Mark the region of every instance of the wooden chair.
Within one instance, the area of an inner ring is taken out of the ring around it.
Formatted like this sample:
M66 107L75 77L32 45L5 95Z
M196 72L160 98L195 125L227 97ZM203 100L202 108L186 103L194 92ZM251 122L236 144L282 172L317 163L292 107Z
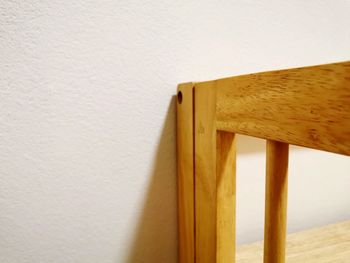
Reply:
M235 227L236 163L235 134L242 134L267 139L266 158L266 179L264 263L285 263L288 154L289 144L297 145L346 155L350 155L350 62L339 63L245 75L203 82L180 84L178 88L177 119L178 181L179 263L230 263L235 261Z

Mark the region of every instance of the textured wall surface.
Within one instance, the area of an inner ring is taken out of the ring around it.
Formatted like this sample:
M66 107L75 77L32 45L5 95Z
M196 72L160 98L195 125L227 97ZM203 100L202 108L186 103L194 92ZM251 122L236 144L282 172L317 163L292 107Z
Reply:
M252 1L248 0L226 1L142 1L104 0L100 1L14 0L0 0L0 263L40 262L91 263L127 262L175 263L177 259L175 133L175 106L173 97L177 83L194 80L204 80L260 71L340 61L350 59L350 1ZM294 148L291 155L289 219L288 226L290 231L350 218L350 160L337 155ZM238 188L238 243L262 239L264 184L264 143L259 140L242 137L239 143Z

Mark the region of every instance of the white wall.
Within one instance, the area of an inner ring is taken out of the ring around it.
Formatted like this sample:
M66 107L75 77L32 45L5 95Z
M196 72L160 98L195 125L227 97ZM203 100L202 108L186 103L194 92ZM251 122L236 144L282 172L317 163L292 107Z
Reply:
M173 96L178 83L193 80L204 80L260 71L340 61L350 60L350 1L243 1L138 1L108 0L102 1L14 0L0 0L0 250L0 263L32 262L95 262L144 262L167 263L176 262L177 237L176 222L175 107ZM350 218L350 160L337 155L296 148L291 152L289 222L289 230L293 231ZM260 140L242 137L239 144L238 183L238 243L262 239L264 184L264 144Z

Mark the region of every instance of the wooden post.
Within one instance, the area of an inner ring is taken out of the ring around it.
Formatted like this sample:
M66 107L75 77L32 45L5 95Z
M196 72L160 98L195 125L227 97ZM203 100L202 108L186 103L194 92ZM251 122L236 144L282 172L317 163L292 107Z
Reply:
M188 83L179 85L177 99L177 144L178 194L178 215L179 249L179 263L195 263L194 238L194 156L193 119L193 83Z
M216 130L216 89L215 85L204 83L194 87L195 115L194 114L195 123L195 130L194 134L195 146L195 239L196 263L221 263L234 262L235 258L235 201L236 197L235 180L236 161L235 134Z
M285 263L286 224L287 206L287 190L288 182L287 178L288 168L288 157L289 145L285 143L269 140L267 140L266 187L265 212L265 226L264 249L264 263Z
M216 91L213 85L204 85L200 87L195 86L194 91L194 95L195 113L194 117L195 121L195 130L194 134L195 138L195 239L196 263L216 263L216 216L217 212L216 193L216 126L215 122L216 106Z

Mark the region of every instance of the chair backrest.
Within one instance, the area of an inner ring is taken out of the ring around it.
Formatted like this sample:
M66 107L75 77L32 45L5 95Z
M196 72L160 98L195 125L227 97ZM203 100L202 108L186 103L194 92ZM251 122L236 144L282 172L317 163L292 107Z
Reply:
M344 62L317 66L259 73L202 82L180 84L178 88L177 119L179 235L179 263L222 263L235 262L235 231L236 161L235 134L242 134L267 139L265 218L264 263L284 262L285 258L288 156L288 145L292 144L346 155L350 155L350 62Z

